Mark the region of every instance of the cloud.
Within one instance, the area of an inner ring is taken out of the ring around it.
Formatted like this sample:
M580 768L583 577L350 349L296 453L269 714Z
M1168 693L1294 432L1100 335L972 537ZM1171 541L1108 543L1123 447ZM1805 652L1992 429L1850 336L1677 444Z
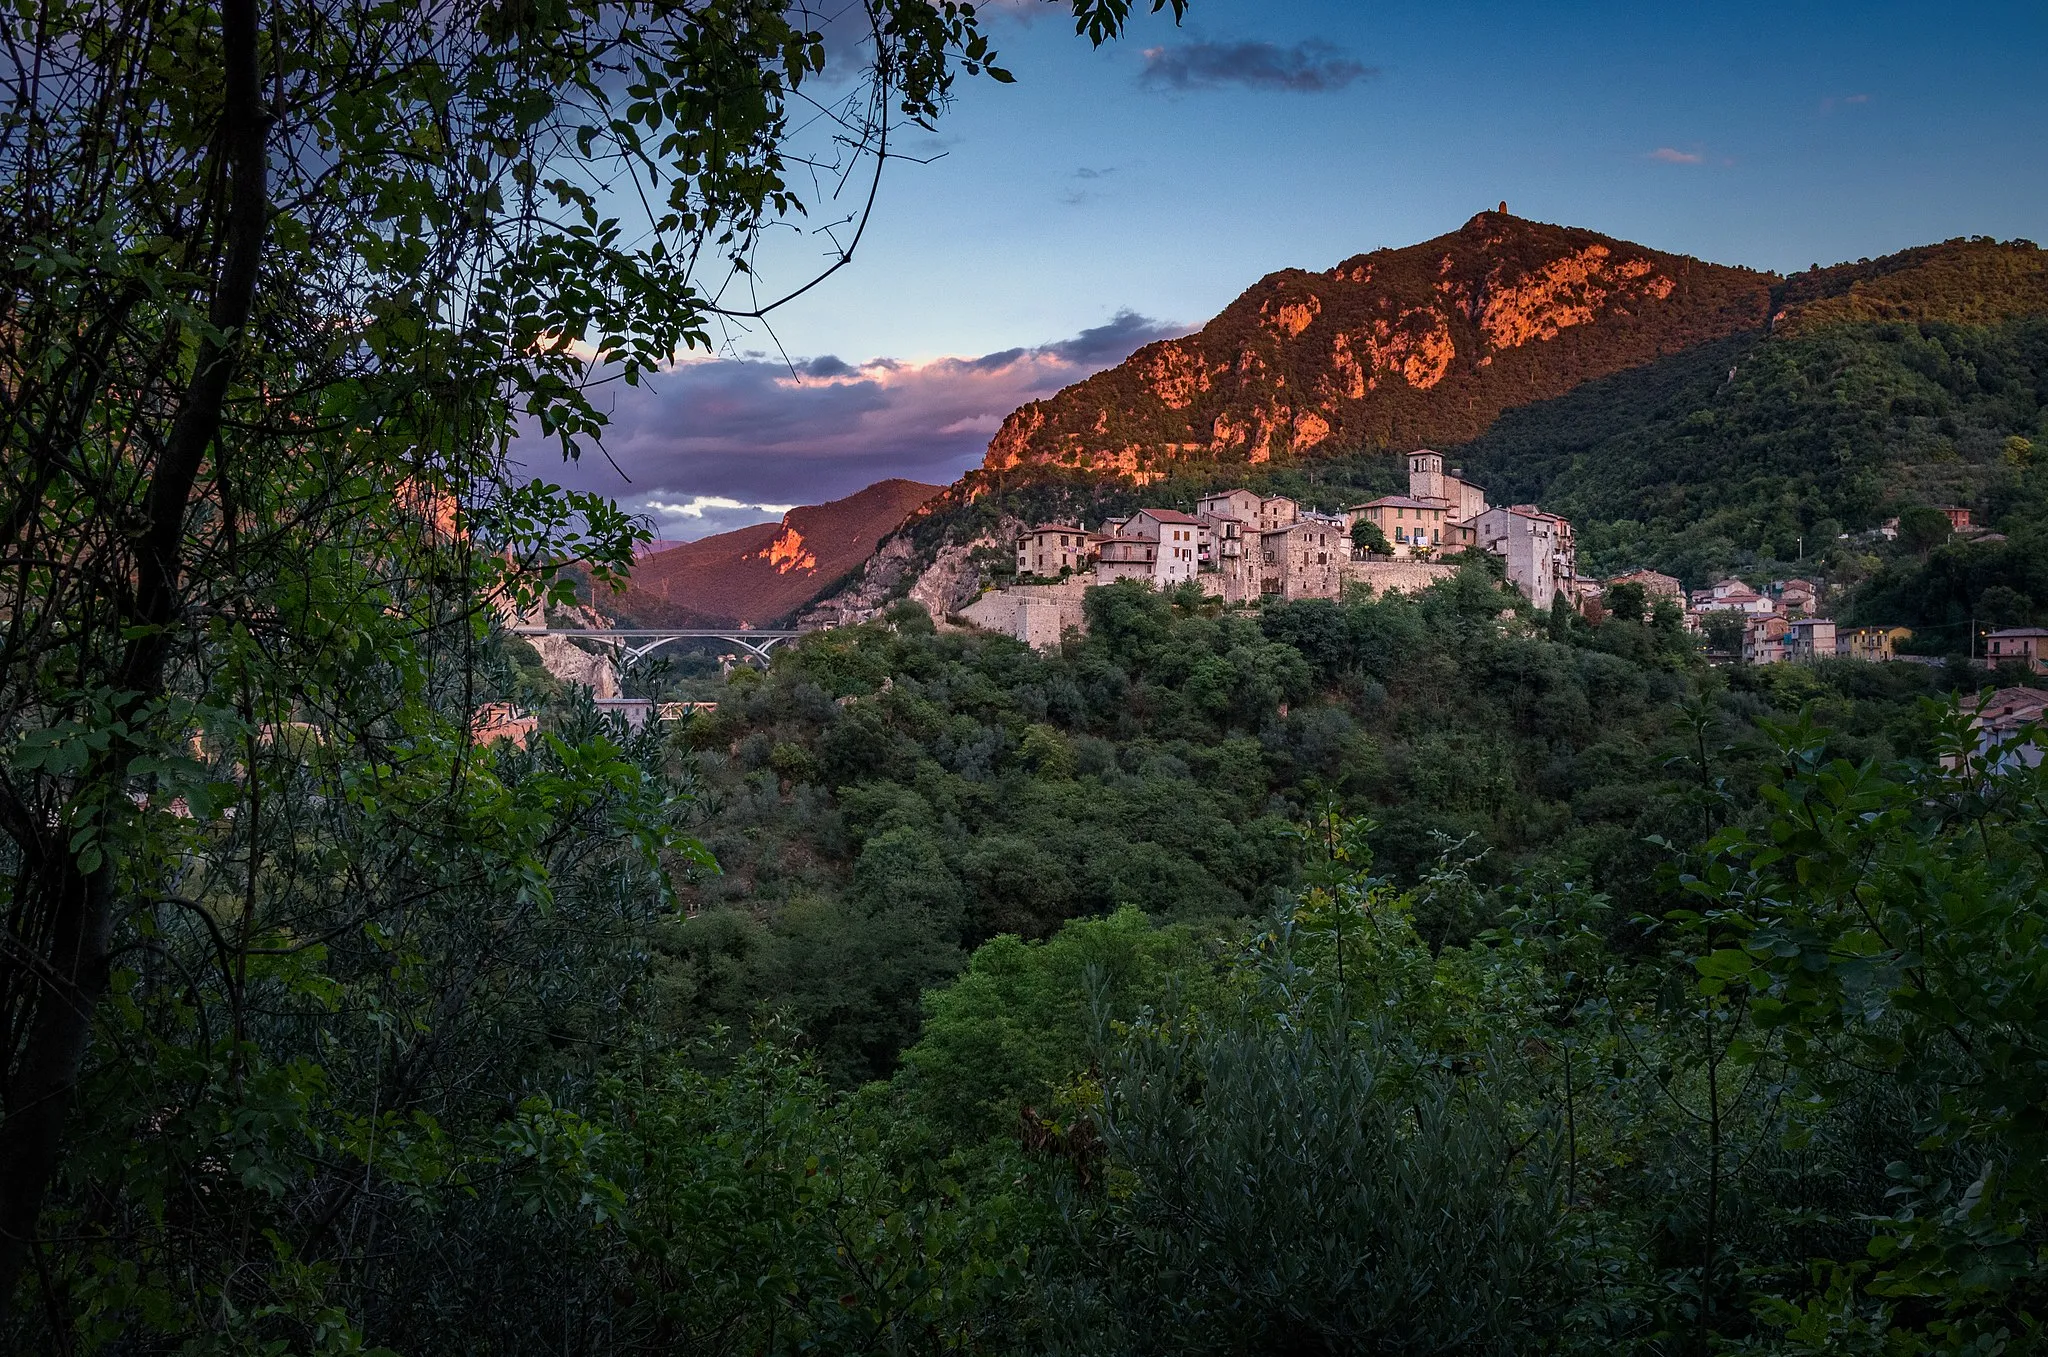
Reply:
M1701 153L1682 151L1668 146L1661 147L1647 154L1647 158L1664 163L1689 165L1702 163L1704 158Z
M665 502L654 496L646 496L641 501L647 512L662 518L703 519L708 513L740 511L779 516L795 506L791 504L749 504L723 496L699 495L682 504Z
M628 509L650 515L662 537L693 537L778 517L790 503L815 503L843 496L893 475L944 484L978 462L1006 413L1120 361L1145 344L1186 331L1127 310L1056 343L916 362L884 357L854 363L832 354L792 360L747 356L677 363L641 387L607 386L612 406L603 454L589 451L578 464L562 467L546 440L532 439L519 448L531 474L614 496Z
M1822 114L1830 114L1840 105L1858 106L1868 104L1873 96L1867 93L1857 93L1844 96L1832 96L1821 99L1820 110Z
M1140 84L1146 88L1182 91L1240 86L1251 89L1306 93L1337 90L1378 74L1377 68L1367 67L1328 42L1309 40L1287 47L1264 41L1218 42L1201 41L1144 49Z

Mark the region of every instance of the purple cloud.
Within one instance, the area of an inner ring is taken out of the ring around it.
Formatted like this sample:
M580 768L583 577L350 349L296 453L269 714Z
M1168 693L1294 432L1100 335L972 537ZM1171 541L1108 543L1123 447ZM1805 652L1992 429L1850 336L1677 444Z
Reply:
M1010 411L1122 360L1143 345L1187 330L1122 310L1105 323L1053 344L917 362L880 358L856 364L828 354L786 363L758 356L684 359L640 389L614 385L604 454L587 451L580 463L565 467L538 439L524 449L530 473L612 495L627 508L650 515L662 537L695 537L778 516L783 505L831 500L890 476L946 483L980 461L990 437Z
M1310 93L1342 89L1359 80L1378 75L1377 69L1363 65L1326 41L1310 40L1287 47L1264 41L1214 42L1200 41L1144 49L1140 84L1148 88L1181 91L1239 86L1252 89Z

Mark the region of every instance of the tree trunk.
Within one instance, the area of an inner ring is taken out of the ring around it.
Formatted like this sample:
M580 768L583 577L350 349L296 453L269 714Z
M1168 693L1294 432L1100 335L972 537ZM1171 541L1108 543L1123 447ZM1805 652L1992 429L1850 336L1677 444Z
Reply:
M162 694L183 592L185 528L193 488L208 450L214 447L243 329L252 311L268 211L266 141L270 121L262 105L256 0L222 0L222 109L214 153L224 163L227 201L223 265L208 312L215 332L204 338L142 506L144 526L133 570L133 602L120 620L130 639L113 687L134 694L124 718ZM37 1000L19 1066L9 1072L0 1135L0 1311L10 1306L34 1242L45 1194L61 1163L65 1119L89 1042L93 1013L106 988L116 916L114 864L107 860L89 874L60 846L43 869L36 904L50 920ZM125 793L130 749L117 744L90 765L82 780L105 787L105 804ZM115 597L127 594L126 581L108 580Z

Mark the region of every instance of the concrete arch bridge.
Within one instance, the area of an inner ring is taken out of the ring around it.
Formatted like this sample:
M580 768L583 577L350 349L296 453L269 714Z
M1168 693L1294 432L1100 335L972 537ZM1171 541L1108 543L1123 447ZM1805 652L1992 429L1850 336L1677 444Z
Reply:
M622 671L668 644L688 639L713 639L727 641L766 664L775 645L804 634L795 630L635 628L559 628L539 626L514 626L506 629L511 634L530 637L559 636L614 646Z

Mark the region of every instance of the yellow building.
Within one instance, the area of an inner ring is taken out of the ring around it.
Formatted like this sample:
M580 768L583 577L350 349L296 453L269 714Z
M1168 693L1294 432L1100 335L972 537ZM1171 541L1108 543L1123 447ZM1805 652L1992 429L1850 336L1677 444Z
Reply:
M1891 662L1895 657L1896 643L1911 637L1911 630L1903 627L1864 627L1837 629L1835 641L1835 653L1837 657L1872 662Z
M1347 523L1355 524L1360 519L1374 523L1384 534L1396 557L1408 557L1420 551L1427 552L1444 548L1450 541L1451 505L1444 500L1424 499L1401 495L1389 495L1346 510Z

